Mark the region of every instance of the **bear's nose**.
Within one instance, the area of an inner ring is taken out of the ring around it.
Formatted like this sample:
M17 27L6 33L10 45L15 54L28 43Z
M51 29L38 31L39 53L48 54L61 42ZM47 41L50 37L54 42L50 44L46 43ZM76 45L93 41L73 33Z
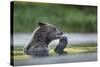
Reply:
M59 32L61 33L58 33L58 35L63 35L63 32Z

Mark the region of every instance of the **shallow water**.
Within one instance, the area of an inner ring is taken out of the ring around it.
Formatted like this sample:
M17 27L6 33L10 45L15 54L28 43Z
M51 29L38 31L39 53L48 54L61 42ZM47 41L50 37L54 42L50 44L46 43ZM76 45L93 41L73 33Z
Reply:
M96 61L97 59L97 52L87 52L85 53L80 53L74 54L60 55L62 56L57 55L57 56L44 57L40 58L40 57L35 58L37 57L33 57L23 60L14 60L14 64L15 66L28 65L34 65L47 64L51 64L62 63L66 63L81 62ZM67 34L63 34L68 37L68 45L80 44L81 45L83 43L97 43L97 34L89 33L82 34L80 33L69 33ZM14 35L14 46L23 46L27 43L31 36L31 33L17 33L15 34ZM53 47L57 45L59 41L60 40L56 40L52 41L49 45L49 46L53 46ZM41 61L42 60L44 61Z
M95 52L91 52L93 53L84 53L80 54L68 55L57 56L49 57L41 57L43 58L36 57L38 58L34 57L33 57L29 59L25 60L15 60L14 63L15 66L28 65L35 65L46 64L50 64L63 63L67 63L80 62L86 62L93 61L97 61L97 53ZM42 60L43 60L43 61L42 62Z
M97 34L91 33L83 33L85 34L79 33L70 33L66 34L63 34L68 37L68 44L74 44L87 43L96 43L97 41ZM14 35L14 45L16 46L20 45L24 45L28 42L30 38L32 33L17 33L15 34ZM57 45L59 41L60 40L55 40L51 42L50 45Z

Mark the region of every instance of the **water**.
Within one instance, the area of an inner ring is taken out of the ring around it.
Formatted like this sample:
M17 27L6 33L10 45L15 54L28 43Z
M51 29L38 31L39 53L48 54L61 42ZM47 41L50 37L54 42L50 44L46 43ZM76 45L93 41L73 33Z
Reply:
M75 54L71 54L73 55L67 54L69 55L63 55L59 56L58 54L58 56L46 57L40 58L38 57L39 58L33 57L26 60L14 60L14 64L15 66L28 65L33 65L48 64L52 64L61 63L65 63L80 62L95 61L97 61L97 52L90 52L88 53L83 53L79 54L81 53ZM83 43L97 43L97 34L89 33L82 34L80 33L70 33L66 34L63 34L68 37L68 44L70 45L74 44L72 45L76 44L80 44L81 45ZM15 34L14 35L14 46L23 46L27 43L31 36L31 33L17 33ZM53 46L56 46L58 44L59 40L55 40L53 41L48 45L55 47ZM42 60L44 61L41 61Z
M87 43L96 43L97 41L97 34L91 33L86 33L84 34L80 33L70 33L66 34L63 34L68 37L68 44L74 44ZM28 42L30 38L32 33L17 33L15 34L14 35L14 44L15 46L18 45L16 46L20 45L24 45ZM50 43L53 45L54 45L58 44L59 40L55 40Z
M50 64L63 63L67 63L80 62L86 62L93 61L97 61L97 55L94 51L94 53L85 53L81 54L67 55L58 56L50 57L36 58L34 58L34 57L27 60L18 60L14 61L14 65L16 66L27 65L35 65L46 64ZM42 60L44 61L41 61Z

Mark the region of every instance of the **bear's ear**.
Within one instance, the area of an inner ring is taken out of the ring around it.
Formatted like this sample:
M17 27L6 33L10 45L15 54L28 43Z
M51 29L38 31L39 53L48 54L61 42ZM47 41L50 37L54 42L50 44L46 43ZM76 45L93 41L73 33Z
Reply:
M47 24L43 22L39 22L38 25L41 26L47 25Z

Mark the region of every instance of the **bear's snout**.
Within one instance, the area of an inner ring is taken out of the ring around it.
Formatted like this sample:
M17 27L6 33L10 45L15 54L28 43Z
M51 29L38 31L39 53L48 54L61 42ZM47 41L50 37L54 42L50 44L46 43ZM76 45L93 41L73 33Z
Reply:
M59 35L63 35L63 32L58 32L60 33L56 33Z

